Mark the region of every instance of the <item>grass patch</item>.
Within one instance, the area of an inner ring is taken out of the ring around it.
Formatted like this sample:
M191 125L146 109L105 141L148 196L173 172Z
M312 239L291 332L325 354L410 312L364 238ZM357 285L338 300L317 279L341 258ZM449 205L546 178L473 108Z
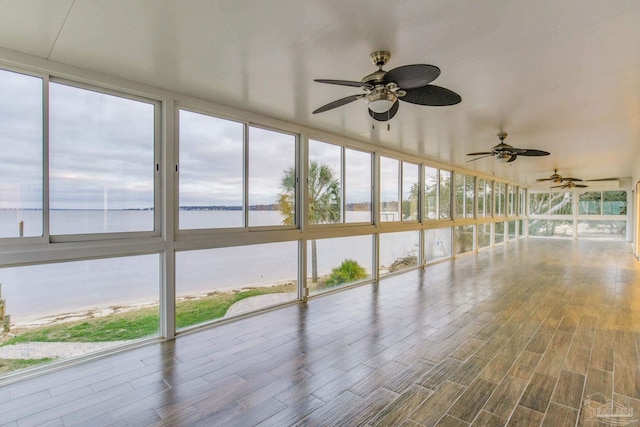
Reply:
M223 317L231 306L235 303L243 299L255 296L274 293L295 292L295 285L289 284L270 287L263 287L250 289L232 293L216 294L215 293L199 299L185 300L181 301L176 304L176 329L182 329L208 321Z
M158 334L159 326L159 312L158 307L150 307L86 320L71 322L30 330L5 341L1 346L27 342L98 342L140 339ZM187 299L176 303L176 329L181 329L208 321L223 317L231 305L240 300L254 296L273 293L295 292L295 284L289 284L270 287L262 287L227 293L213 293L205 297L197 299Z
M0 359L0 373L12 372L13 371L30 367L50 362L54 360L54 358L42 358L40 359Z

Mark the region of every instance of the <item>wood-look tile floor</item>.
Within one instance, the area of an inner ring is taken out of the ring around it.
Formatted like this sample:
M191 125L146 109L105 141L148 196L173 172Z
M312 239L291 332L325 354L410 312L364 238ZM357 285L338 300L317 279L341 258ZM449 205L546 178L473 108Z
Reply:
M609 401L633 411L634 417L618 418L640 424L640 380L638 358L640 334L640 268L627 243L529 239L381 280L379 285L372 284L311 300L307 305L298 304L181 337L169 342L152 344L0 388L0 424L12 426L104 426L396 426L606 426L591 418L593 409Z

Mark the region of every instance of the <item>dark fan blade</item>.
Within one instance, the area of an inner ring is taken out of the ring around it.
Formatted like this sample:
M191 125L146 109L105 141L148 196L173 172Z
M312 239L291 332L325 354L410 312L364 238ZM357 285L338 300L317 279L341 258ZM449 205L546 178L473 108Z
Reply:
M355 87L359 87L372 89L374 85L367 83L352 81L339 80L323 79L315 79L314 81L318 82L323 83L338 85Z
M432 106L448 106L457 104L461 102L461 97L456 93L448 89L434 85L427 85L425 86L406 90L406 95L400 98L402 100L414 104Z
M507 163L515 161L517 158L518 154L514 153L515 154L512 154L510 158L509 159L508 161L507 159Z
M383 80L385 83L394 82L403 90L413 89L425 86L435 80L440 74L440 70L437 66L422 64L414 64L395 68L389 71L384 75Z
M399 103L397 100L392 106L388 112L382 113L377 113L373 111L370 109L368 110L371 117L375 119L377 121L381 121L381 122L389 120L394 117L397 112L399 108Z
M332 109L349 103L362 98L366 95L364 94L359 94L357 95L353 95L334 101L319 108L314 111L313 110L313 114L324 112Z
M548 188L561 188L566 186L561 185L557 185L559 186L552 186Z
M491 156L494 154L492 153L483 153L486 154L485 155L467 161L467 163L470 162L474 161ZM472 154L467 154L470 155L474 155ZM480 153L480 154L484 154L482 153Z
M492 152L477 152L473 153L467 153L467 155L491 155L494 153Z
M568 177L564 177L563 176L562 181L583 181L582 179L572 178Z
M540 179L537 179L536 182L552 181L554 179L550 178L544 178Z
M577 184L575 185L573 185L573 187L578 188L585 188L589 187L587 185Z
M550 155L550 153L545 151L532 149L515 149L513 150L517 150L517 154L524 156L543 156Z

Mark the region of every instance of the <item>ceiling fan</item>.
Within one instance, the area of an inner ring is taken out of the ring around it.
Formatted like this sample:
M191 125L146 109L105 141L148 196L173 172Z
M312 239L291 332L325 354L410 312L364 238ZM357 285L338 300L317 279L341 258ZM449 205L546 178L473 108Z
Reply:
M552 188L569 189L576 188L586 188L589 186L581 184L577 184L573 181L567 181L567 182L560 184L562 185L554 186L549 187Z
M512 162L516 160L518 156L543 156L550 155L550 153L545 151L533 149L529 149L515 148L503 142L508 134L505 132L501 132L497 135L500 141L499 144L495 145L489 152L482 152L468 153L469 156L481 156L466 162L470 162L491 156L495 157L495 159L501 162Z
M536 182L552 181L552 182L557 184L565 182L578 181L584 181L581 179L566 177L564 177L558 174L558 170L554 168L554 173L548 178L541 178L536 180Z
M399 108L399 100L419 105L434 106L444 106L453 105L461 102L461 97L456 93L448 89L438 86L429 84L440 75L440 70L437 66L422 64L416 64L401 66L385 72L382 67L387 63L391 55L389 51L377 51L370 55L371 60L378 70L366 76L359 81L315 79L316 82L361 88L365 93L351 95L329 103L315 110L313 114L321 113L363 98L367 101L370 116L377 121L387 121L395 116Z

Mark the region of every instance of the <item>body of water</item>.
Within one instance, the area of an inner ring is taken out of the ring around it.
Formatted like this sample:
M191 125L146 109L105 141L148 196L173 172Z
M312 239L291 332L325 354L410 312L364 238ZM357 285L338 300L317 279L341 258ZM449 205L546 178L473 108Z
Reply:
M0 269L0 282L8 313L12 316L12 321L23 321L45 316L94 308L158 301L161 281L159 254L145 255L38 265ZM176 252L176 294L180 296L206 293L218 289L236 288L277 283L295 282L297 278L298 241L202 250ZM52 230L57 229L59 234L96 232L97 228L110 231L141 231L153 227L153 211L108 211L105 217L104 211L52 211ZM317 240L319 275L328 274L346 258L354 259L371 271L373 241L370 235L344 238ZM241 217L241 211L180 211L180 222L184 228L230 227ZM410 252L416 253L418 233L414 232L385 234L381 248L381 264L388 264ZM6 218L24 220L25 235L39 228L32 223L41 221L41 211L0 211L0 224L6 224ZM281 214L276 211L255 211L250 213L254 225L272 225L281 223ZM364 222L368 220L368 213L350 212L349 216L362 215Z

